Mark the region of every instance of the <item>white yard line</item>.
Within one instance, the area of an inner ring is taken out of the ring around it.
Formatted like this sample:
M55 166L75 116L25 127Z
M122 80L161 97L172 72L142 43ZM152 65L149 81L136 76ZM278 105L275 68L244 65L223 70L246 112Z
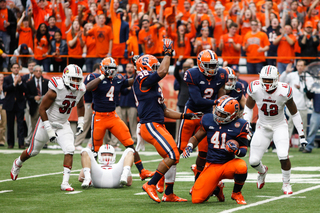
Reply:
M272 198L265 200L250 204L241 206L236 208L231 209L220 212L221 213L231 213L236 211L245 209L256 206L267 203L278 200L282 199L289 198L292 196L295 196L302 193L314 190L320 188L320 185L318 185L316 186L310 187L299 191L294 193L290 195L280 195L282 196Z

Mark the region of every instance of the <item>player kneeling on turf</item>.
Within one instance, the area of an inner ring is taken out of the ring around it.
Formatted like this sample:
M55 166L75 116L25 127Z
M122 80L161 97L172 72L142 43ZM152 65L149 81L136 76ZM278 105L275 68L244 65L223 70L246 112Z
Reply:
M216 195L220 202L224 202L223 185L218 183L223 179L234 179L234 186L231 198L239 204L245 205L246 203L241 193L241 190L247 177L247 166L245 161L234 156L244 157L247 151L249 128L248 122L238 117L240 106L239 102L233 98L225 95L219 99L219 103L216 107L213 114L205 114L200 121L201 127L194 136L190 138L189 142L181 156L185 158L189 157L194 147L196 147L200 141L207 136L208 149L205 167L201 174L194 184L192 192L192 203L201 203L209 199L209 196Z
M132 182L131 167L133 163L134 157L134 150L131 148L127 148L122 155L122 156L118 163L115 163L116 159L116 154L114 148L110 145L107 144L100 147L98 154L98 164L94 157L94 153L90 149L86 148L82 149L81 154L81 161L83 169L81 171L78 178L81 183L82 181L82 188L87 188L93 185L98 188L116 188L124 186L131 186Z

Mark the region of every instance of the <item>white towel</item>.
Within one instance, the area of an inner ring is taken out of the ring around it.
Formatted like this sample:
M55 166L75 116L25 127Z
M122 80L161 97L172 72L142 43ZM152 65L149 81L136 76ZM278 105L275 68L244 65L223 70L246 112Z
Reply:
M145 147L144 143L145 143L142 137L141 136L140 131L141 123L138 123L137 126L136 134L137 136L137 142L136 151L141 151L139 150L144 151L145 151Z

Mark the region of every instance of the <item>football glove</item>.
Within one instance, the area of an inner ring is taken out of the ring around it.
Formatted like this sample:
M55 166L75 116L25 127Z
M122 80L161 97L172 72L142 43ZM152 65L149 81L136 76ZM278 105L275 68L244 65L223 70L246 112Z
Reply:
M43 122L44 126L45 130L46 129L49 139L49 141L53 143L57 143L57 135L54 130L53 130L51 125L49 121L47 120Z
M303 136L301 137L300 138L300 143L302 147L305 147L306 146L308 142L306 140L304 136Z
M218 99L214 100L213 106L214 105L220 104L219 103L220 101Z
M164 42L163 49L163 54L166 56L168 56L172 57L173 55L173 41L170 39L163 39L163 44Z
M184 158L188 158L192 152L193 150L192 145L191 147L188 143L188 145L184 150L182 154L181 152L181 156Z
M196 113L182 113L180 119L184 119L191 120L200 119L200 117L204 114L200 112Z
M237 154L239 149L238 148L235 144L230 141L226 143L226 147L225 148L227 151L236 155Z
M78 120L77 131L75 135L77 136L81 134L81 132L82 134L84 130L83 129L84 121L84 117L82 116L77 118L79 119Z

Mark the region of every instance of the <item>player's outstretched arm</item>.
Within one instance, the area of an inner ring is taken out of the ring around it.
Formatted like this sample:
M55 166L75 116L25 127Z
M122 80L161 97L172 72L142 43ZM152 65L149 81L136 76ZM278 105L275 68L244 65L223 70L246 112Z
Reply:
M198 145L199 141L206 137L206 132L203 128L202 125L198 131L197 131L195 135L190 138L186 147L181 154L182 157L184 158L188 158L192 152L194 148Z
M158 70L157 71L158 75L162 78L165 77L169 70L169 69L171 58L173 54L173 41L170 39L164 39L163 41L164 43L163 48L163 52L165 56L162 61Z
M200 119L200 117L204 114L200 112L196 113L183 113L177 112L173 110L166 108L165 108L164 112L164 116L168 118L177 119L187 119L189 120Z
M103 75L102 73L99 77L93 80L88 83L87 83L86 87L86 91L90 91L94 90L105 77L104 73Z
M247 101L246 99L246 104L244 108L243 117L249 124L251 123L253 112L253 106L254 108L256 101L255 103L255 99L254 101L251 96L248 96Z
M82 96L81 98L77 105L78 122L77 126L77 130L76 135L78 135L82 133L83 132L84 118L85 109L84 106L84 101Z

